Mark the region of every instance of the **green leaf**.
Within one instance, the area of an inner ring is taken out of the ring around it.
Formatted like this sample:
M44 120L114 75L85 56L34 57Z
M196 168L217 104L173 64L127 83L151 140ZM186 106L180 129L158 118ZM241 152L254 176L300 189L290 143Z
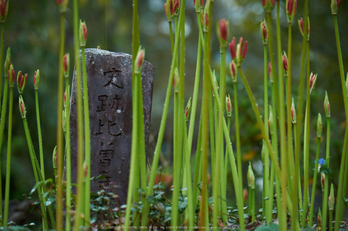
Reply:
M269 226L266 225L260 226L259 227L254 230L256 231L277 231L279 230L279 226L271 222Z
M11 226L11 227L3 229L5 231L29 231L31 230L27 228L22 226Z
M43 182L37 182L32 189L29 194L30 195L34 193L37 189L37 188L41 186Z
M144 195L146 193L144 189L140 188L136 191Z
M96 177L92 177L91 180L98 180L105 179L105 175L102 174Z

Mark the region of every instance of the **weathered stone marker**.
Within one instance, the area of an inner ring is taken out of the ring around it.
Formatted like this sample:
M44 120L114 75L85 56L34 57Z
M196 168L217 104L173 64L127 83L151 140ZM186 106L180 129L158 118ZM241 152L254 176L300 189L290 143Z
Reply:
M102 174L106 177L97 181L97 185L91 181L91 191L96 192L101 185L108 186L112 184L117 186L114 190L119 197L119 202L122 204L126 203L129 175L132 129L132 56L124 53L118 53L97 49L85 49L86 57L90 121L91 149L91 177L95 177ZM145 141L147 147L149 136L150 119L152 96L152 91L154 72L154 68L150 63L145 61L142 70L142 84L144 107ZM74 73L71 102L71 150L72 182L76 183L77 159L77 134L76 111L76 76Z

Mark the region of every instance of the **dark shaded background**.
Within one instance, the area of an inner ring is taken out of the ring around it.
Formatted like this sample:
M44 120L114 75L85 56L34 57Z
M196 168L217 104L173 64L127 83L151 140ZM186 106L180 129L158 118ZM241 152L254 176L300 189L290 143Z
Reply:
M16 71L20 70L29 74L27 86L23 95L27 108L27 115L35 148L38 149L34 100L33 79L34 71L39 68L41 73L39 92L41 119L47 177L53 176L51 155L56 141L56 119L59 37L59 11L54 0L46 1L37 1L17 0L10 1L9 12L5 25L5 50L10 45L12 53L12 62ZM333 174L337 175L344 133L344 114L332 17L330 9L330 0L314 2L310 7L311 36L310 47L311 70L319 76L312 96L311 113L313 119L311 127L311 159L314 167L315 149L315 127L317 112L324 114L323 104L324 90L328 91L331 104L332 125L331 162ZM168 24L163 8L164 0L139 1L140 34L141 44L146 50L146 60L152 63L155 68L155 73L150 144L148 159L151 163L161 117L171 61L170 41L168 35ZM214 0L214 26L220 18L228 18L230 25L229 41L233 35L238 38L242 36L249 41L249 50L243 66L246 75L254 91L261 111L263 107L263 47L259 31L259 23L265 16L260 0ZM80 0L79 14L81 19L86 21L88 29L87 47L96 48L99 44L102 49L131 53L132 0ZM21 119L17 107L18 94L15 90L11 175L11 199L24 200L23 194L28 194L34 183L30 160ZM248 99L243 86L239 83L239 101L240 109L242 153L244 160L252 160L255 168L255 175L262 176L259 170L261 145L260 134ZM198 38L196 15L192 1L187 0L186 29L187 33L186 62L186 100L192 95ZM297 97L297 90L302 40L296 20L302 16L304 0L299 0L297 13L293 27L293 96ZM163 156L159 165L164 167L164 172L171 174L172 126L172 107L170 110L163 145ZM348 44L348 30L346 29L348 18L346 1L342 1L338 14L344 63L347 68ZM66 51L73 55L72 1L70 1L66 17ZM212 49L212 67L217 68L219 64L219 46L217 36L213 32ZM287 23L284 13L284 1L281 0L283 49L287 51ZM5 182L5 168L6 138L1 149L3 186ZM320 157L324 157L325 149L325 136L324 138ZM231 82L228 76L229 93L232 94ZM244 171L248 163L244 161ZM196 141L194 136L194 151ZM232 59L228 56L228 62Z

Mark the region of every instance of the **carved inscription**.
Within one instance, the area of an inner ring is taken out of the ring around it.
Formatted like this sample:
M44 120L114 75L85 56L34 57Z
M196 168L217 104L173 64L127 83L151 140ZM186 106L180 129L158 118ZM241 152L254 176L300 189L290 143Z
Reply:
M117 194L119 199L119 204L125 204L128 188L132 130L132 58L129 54L111 52L97 49L85 49L86 56L88 91L89 102L91 145L91 177L95 177L100 175L104 175L105 179L100 179L95 182L91 182L91 191L96 192L101 188L109 190ZM154 70L151 64L145 61L142 70L142 84L144 107L145 137L147 148L149 133L152 93L152 89ZM72 182L76 183L77 155L76 103L76 76L74 74L71 103L71 144Z

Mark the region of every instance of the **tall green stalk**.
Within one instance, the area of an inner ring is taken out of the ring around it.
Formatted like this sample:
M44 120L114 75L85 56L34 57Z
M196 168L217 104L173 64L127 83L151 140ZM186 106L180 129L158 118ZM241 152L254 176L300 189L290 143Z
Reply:
M8 131L7 153L6 172L5 195L4 215L3 221L4 227L7 227L9 210L9 205L10 185L10 176L11 170L10 172L11 164L11 152L12 132L12 122L13 102L13 90L14 82L10 83L10 97L9 102Z
M86 59L85 54L85 47L81 45L82 55L82 59L83 81L83 98L84 120L84 132L85 138L84 142L85 146L85 160L87 168L86 184L85 187L86 187L85 192L85 206L84 204L85 213L84 211L85 217L85 223L89 228L90 224L89 225L90 217L90 189L91 179L90 181L91 175L91 167L90 136L90 129L89 108L88 90L87 77Z
M5 120L7 107L8 93L8 79L6 76L8 75L5 75L4 87L3 98L1 113L0 124L0 151L2 150L3 134L4 134ZM0 211L1 218L3 214L2 205L2 186L0 186L1 187L0 194L1 197L0 202L1 207L0 208L1 213ZM4 219L0 219L2 224L2 220ZM1 182L1 177L0 178L0 184ZM0 171L1 169L1 165L0 166ZM2 65L1 63L0 65ZM1 160L0 163L1 164ZM1 172L0 175L1 176Z
M68 78L66 78L66 107L65 111L66 115L66 131L65 135L66 147L66 212L67 210L65 226L66 231L70 231L71 227L71 220L70 222L71 216L71 152L70 131L70 87Z
M152 166L149 183L147 190L146 196L151 196L153 191L153 186L155 182L155 179L157 171L159 158L160 157L162 144L165 128L168 112L173 81L175 63L178 55L179 39L179 33L175 33L175 42L174 49L168 83L164 106L163 112L162 114L160 127L157 141L154 154ZM142 219L141 226L143 227L147 226L148 222L149 208L149 204L146 200L142 212ZM178 28L183 27L184 23L183 19L180 13Z
M0 101L1 103L2 91L2 87L3 65L3 53L4 35L4 24L2 21L1 23L0 48L0 85ZM2 185L1 166L1 157L0 159L0 198L2 198ZM3 214L2 207L2 199L0 201L0 216L2 219ZM0 220L0 226L4 225L3 224L3 222L1 218ZM1 150L1 144L0 146L0 152ZM0 141L2 144L2 140ZM0 138L2 139L2 137Z
M60 15L60 42L59 61L58 68L59 66L58 81L58 95L57 100L58 98L57 107L57 130L56 128L57 136L57 173L58 177L57 188L58 189L57 196L57 207L56 211L57 231L62 231L63 218L62 214L63 204L63 178L62 180L63 172L63 142L62 121L62 117L63 101L62 103L63 95L63 59L65 43L65 15L66 11L61 8Z
M83 212L83 208L84 204L83 197L84 192L83 189L83 180L84 176L83 161L84 156L83 145L83 122L82 99L82 95L81 72L81 68L79 52L79 42L78 40L79 36L78 29L79 31L78 22L78 1L74 0L73 8L74 42L74 56L76 72L76 84L77 118L77 163L77 197L75 219L74 226L74 230L79 230L80 226L83 225L83 219L80 217ZM60 179L58 173L58 182ZM58 217L58 210L57 215ZM57 221L58 224L58 218Z

